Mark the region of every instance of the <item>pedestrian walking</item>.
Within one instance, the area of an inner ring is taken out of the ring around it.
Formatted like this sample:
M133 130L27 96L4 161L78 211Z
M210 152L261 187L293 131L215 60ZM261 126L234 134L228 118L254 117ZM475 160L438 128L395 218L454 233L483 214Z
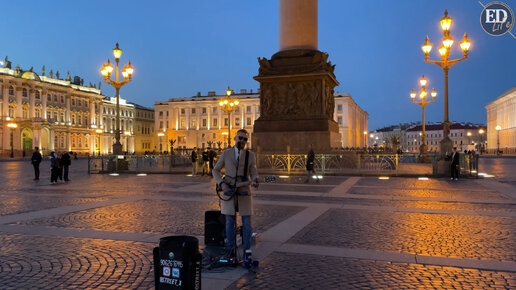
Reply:
M309 150L307 154L306 165L307 174L307 178L305 181L305 183L309 183L310 179L312 175L311 176L312 172L315 177L316 177L316 181L318 184L319 180L317 174L314 169L315 154L313 149L313 145L311 143L309 146Z
M50 154L50 165L51 173L50 184L57 184L57 180L59 173L59 159L57 155L53 150Z
M459 178L459 153L456 146L455 148L454 146L454 150L451 156L451 163L450 167L451 173L451 180L458 180Z
M191 153L190 160L191 158L192 166L192 175L195 176L197 172L198 157L197 152L197 147L194 147Z
M69 152L64 152L61 158L63 169L64 177L64 181L66 182L70 181L69 176L69 167L71 164L71 156L72 152L68 153Z
M35 176L34 180L39 180L40 173L39 166L42 160L42 156L39 151L39 147L35 147L33 154L31 158L31 162L34 168L34 172Z
M206 147L202 153L202 169L203 167L202 176L207 175L209 175L209 153L207 148Z

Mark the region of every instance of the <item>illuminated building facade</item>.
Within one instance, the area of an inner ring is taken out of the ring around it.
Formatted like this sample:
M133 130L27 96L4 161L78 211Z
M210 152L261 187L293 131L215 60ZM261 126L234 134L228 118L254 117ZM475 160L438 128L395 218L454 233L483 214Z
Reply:
M0 68L0 156L9 157L11 150L10 136L12 131L13 139L13 150L15 156L30 156L35 146L39 147L44 156L53 151L59 152L70 151L76 152L80 155L87 155L108 154L112 152L112 146L114 142L115 114L116 100L112 98L106 98L95 85L84 86L82 79L76 76L72 79L69 73L64 81L60 76L58 71L54 74L51 70L47 77L44 66L40 76L31 69L25 72L17 66L12 70L10 62L6 59L4 66ZM122 143L126 152L132 153L138 149L137 145L145 143L147 147L153 147L153 110L129 103L121 98L121 125ZM144 134L137 134L134 129L136 124L143 128L147 128ZM8 123L15 123L17 127L12 129L8 127Z
M231 124L231 137L235 134L238 129L246 129L251 135L250 145L252 148L252 133L255 120L260 116L260 105L259 93L248 92L247 90L242 90L233 93L230 97L239 99L238 108L232 113L229 120L227 114L220 109L219 102L227 95L218 95L214 92L208 92L208 96L203 96L199 93L195 97L181 98L171 98L165 102L156 102L154 107L155 111L155 131L165 133L164 137L155 136L156 144L168 144L168 140L176 140L174 148L194 148L217 147L225 148L227 144L228 124ZM362 133L367 130L368 114L357 105L349 94L336 93L335 98L334 118L339 125L339 131L342 137L342 147L364 147L367 143L367 136Z
M515 86L501 94L497 99L486 105L487 115L487 136L488 152L495 153L498 147L505 154L516 154L516 86ZM496 130L497 126L499 126L499 130Z

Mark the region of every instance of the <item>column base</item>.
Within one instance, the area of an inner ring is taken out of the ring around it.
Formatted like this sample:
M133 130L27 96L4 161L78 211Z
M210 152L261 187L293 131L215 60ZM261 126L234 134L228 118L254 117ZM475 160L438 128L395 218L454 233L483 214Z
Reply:
M123 153L122 146L123 145L119 142L113 144L113 154L116 155L122 155Z

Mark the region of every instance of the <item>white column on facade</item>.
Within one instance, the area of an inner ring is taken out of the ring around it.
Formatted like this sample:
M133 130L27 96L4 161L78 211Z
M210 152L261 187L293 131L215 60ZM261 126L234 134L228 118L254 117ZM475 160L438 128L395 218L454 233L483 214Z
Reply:
M71 122L71 110L70 106L71 100L71 96L67 95L65 97L66 110L65 111L65 121L67 127Z
M32 90L32 89L28 91L29 101L29 119L31 119L35 117L35 90Z
M43 91L41 93L42 106L42 110L41 115L42 113L42 119L48 119L49 117L47 115L47 92Z
M89 116L89 126L91 129L92 125L97 125L97 123L95 111L95 104L92 99L91 101L90 99L89 103L89 107L90 111Z
M3 111L2 116L5 121L5 117L10 116L8 115L9 109L9 97L8 93L9 91L9 86L8 84L4 84L3 89Z
M103 124L103 111L104 107L103 106L103 102L101 101L98 102L98 106L99 114L98 112L99 120L98 122L99 128L103 128L106 129L106 124Z
M317 33L318 27L318 0L279 0L279 50L281 51L295 49L305 49L318 50L318 37Z
M21 118L23 117L22 102L22 88L20 87L16 87L15 89L16 105L15 112L16 110L15 117L17 118Z
M68 152L71 151L72 151L71 146L71 134L70 132L66 132L65 135L65 147ZM81 138L81 135L77 135L78 138Z

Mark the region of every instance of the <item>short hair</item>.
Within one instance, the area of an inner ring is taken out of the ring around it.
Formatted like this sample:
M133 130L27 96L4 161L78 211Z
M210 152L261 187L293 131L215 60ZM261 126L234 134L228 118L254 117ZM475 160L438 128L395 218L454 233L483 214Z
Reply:
M249 135L248 131L244 129L239 129L236 134L241 133L245 133L243 134Z
M36 145L35 150L39 150L39 147L37 146Z

